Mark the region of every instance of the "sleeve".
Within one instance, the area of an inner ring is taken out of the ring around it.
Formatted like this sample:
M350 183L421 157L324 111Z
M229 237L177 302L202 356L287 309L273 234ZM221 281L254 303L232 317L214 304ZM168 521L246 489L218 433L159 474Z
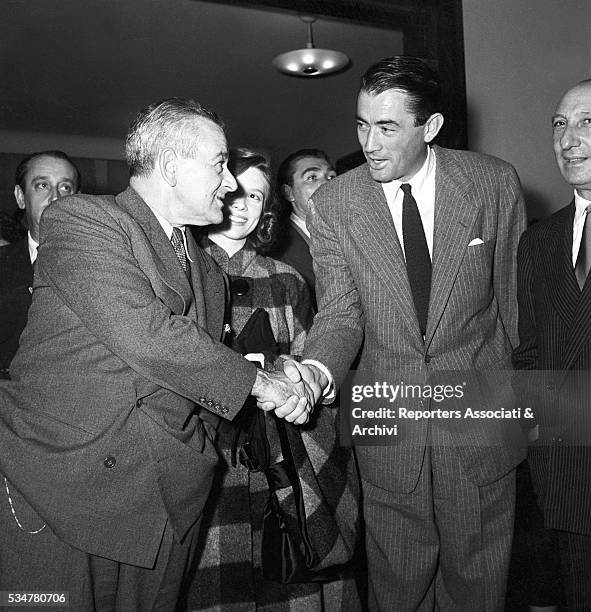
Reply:
M531 232L525 232L520 241L517 256L517 290L518 312L518 328L519 342L513 352L512 360L514 368L518 370L534 370L538 368L537 330L533 294L533 268L531 254Z
M311 236L311 252L313 257L317 291L318 309L313 325L309 333L303 357L322 363L331 373L337 388L342 383L361 345L364 331L364 315L356 284L344 252L334 229L321 212L325 208L330 209L331 204L325 190L324 199L317 204L311 200L307 221Z
M514 169L509 166L502 178L500 190L499 219L494 259L494 289L498 302L501 319L512 346L516 347L518 342L517 285L517 251L519 240L527 225L524 199L518 176Z
M255 380L256 368L236 353L213 339L191 318L174 314L155 292L149 274L144 268L156 266L154 255L145 239L132 241L132 231L141 231L140 226L128 227L102 206L90 200L68 198L66 205L58 202L46 210L41 224L44 238L41 276L53 288L65 305L75 313L84 327L94 335L105 347L142 376L197 403L204 397L215 397L228 408L227 418L231 418L241 407Z

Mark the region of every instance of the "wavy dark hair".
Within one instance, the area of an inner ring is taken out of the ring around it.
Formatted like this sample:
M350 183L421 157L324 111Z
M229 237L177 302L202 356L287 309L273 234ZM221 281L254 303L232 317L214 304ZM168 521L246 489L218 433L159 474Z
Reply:
M268 187L268 194L265 199L260 219L255 228L248 238L258 254L267 255L273 251L279 237L279 208L272 178L272 170L270 161L266 155L260 152L241 147L229 149L228 168L237 180L240 175L251 168L256 168L261 172Z
M408 95L408 111L415 115L415 126L422 126L432 114L442 112L442 98L438 74L419 58L407 56L392 56L380 60L368 68L362 77L360 91L372 95L377 95L392 89L403 91Z

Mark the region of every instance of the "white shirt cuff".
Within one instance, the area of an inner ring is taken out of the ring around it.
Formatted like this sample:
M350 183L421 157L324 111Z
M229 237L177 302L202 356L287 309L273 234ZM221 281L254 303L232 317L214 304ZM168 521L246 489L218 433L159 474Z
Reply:
M328 404L333 402L336 397L336 393L333 376L325 365L315 360L311 359L304 359L301 364L308 364L313 365L319 369L326 377L328 381L328 385L324 390L322 396L322 404Z

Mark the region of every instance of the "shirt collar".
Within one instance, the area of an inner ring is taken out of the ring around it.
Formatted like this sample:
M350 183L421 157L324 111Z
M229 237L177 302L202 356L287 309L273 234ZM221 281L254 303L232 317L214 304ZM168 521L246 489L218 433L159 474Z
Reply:
M422 166L416 174L408 181L393 180L388 183L383 184L385 190L393 195L397 193L402 184L411 184L411 191L416 194L422 190L428 180L432 177L435 170L435 154L431 146L427 146L427 156Z
M173 225L153 208L146 203L158 221L165 233L169 240L171 239L173 231ZM191 263L194 263L189 254L186 235L186 226L175 226L180 229L182 233L186 256Z
M27 232L27 237L28 247L30 259L32 264L35 263L38 253L39 243L32 238L30 232Z
M584 214L587 207L591 205L591 201L586 199L579 195L578 191L575 188L574 192L575 208L575 220L581 218Z
M290 221L295 225L309 238L310 234L307 228L305 220L300 217L294 213L292 212L290 216Z

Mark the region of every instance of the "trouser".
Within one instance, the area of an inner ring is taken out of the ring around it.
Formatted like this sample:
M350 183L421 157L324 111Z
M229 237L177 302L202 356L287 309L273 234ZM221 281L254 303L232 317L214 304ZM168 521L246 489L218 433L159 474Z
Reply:
M439 610L453 612L494 612L503 610L513 531L515 495L515 470L489 485L479 487L469 480L451 446L427 447L418 484L413 492L405 494L391 492L363 481L363 500L368 564L369 606L370 611L402 612Z
M10 506L4 476L0 475L0 591L57 593L69 592L69 612L145 612L152 611L171 612L175 610L184 579L195 549L198 527L194 526L181 543L175 542L169 521L166 526L154 567L150 569L129 565L83 552L58 539L41 517L33 510L9 481ZM46 609L51 612L61 608L37 606L33 607L37 612ZM141 538L141 527L137 532Z

